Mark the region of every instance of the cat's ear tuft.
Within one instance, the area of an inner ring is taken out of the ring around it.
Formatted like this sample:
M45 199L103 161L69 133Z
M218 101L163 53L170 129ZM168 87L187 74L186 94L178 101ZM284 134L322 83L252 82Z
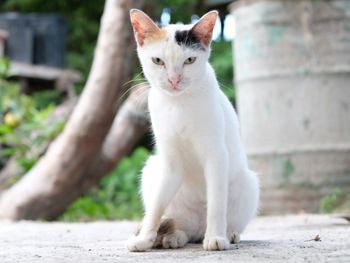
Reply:
M152 36L157 34L160 30L158 26L154 23L152 19L143 12L141 10L135 9L131 9L130 12L130 18L133 28L135 36L136 42L137 40L138 45L142 46L144 43L146 38L151 38Z
M199 38L202 43L206 46L210 46L209 45L212 39L212 35L218 15L218 11L214 10L207 13L201 17L199 21L195 23L191 30L194 35L198 38Z

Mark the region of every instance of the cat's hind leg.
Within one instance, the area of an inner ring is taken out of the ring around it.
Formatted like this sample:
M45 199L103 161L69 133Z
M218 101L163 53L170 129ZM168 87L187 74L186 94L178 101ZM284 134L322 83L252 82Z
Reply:
M164 219L161 224L159 228L156 240L154 247L163 248L180 248L185 246L188 242L188 238L187 234L183 231L178 229L173 219Z
M240 235L243 231L252 218L256 215L258 209L259 199L259 183L257 175L253 172L249 170L233 177L234 179L230 181L228 207L228 227L227 236L231 243L238 243L240 240Z
M128 241L127 246L129 250L134 252L139 251L145 251L153 247L156 241L159 228L161 224L161 218L166 208L178 190L182 182L182 176L179 175L177 167L178 167L171 162L171 158L163 158L160 156L151 156L148 160L142 172L142 193L145 210L145 214L140 232L137 236L134 236Z
M237 233L233 230L229 228L228 233L227 235L229 240L231 244L236 244L240 242L240 234Z
M154 248L179 248L183 247L187 244L189 240L187 235L184 231L177 229L177 228L173 219L165 218L163 218L159 228L157 232L157 236L153 245ZM138 227L135 233L136 237L138 235L142 227L142 222Z
M165 235L162 241L162 247L165 248L180 248L185 246L188 242L188 238L185 232L180 230L175 230L174 233Z

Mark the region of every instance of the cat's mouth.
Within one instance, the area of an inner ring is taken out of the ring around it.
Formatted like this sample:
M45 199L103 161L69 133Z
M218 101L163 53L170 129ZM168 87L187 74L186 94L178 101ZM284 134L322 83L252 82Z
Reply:
M178 96L184 93L185 91L185 89L181 89L180 87L168 87L161 89L167 94L171 96Z

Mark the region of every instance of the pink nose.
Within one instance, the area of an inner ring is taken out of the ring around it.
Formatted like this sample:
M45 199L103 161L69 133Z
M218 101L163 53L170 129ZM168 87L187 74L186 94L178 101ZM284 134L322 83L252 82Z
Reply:
M168 82L171 84L172 88L176 89L177 88L180 81L180 76L178 75L174 75L176 76L172 76L168 78Z

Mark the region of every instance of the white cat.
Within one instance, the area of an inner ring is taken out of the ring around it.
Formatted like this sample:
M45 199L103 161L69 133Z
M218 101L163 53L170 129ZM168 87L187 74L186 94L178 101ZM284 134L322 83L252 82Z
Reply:
M144 251L156 246L175 248L182 247L188 242L203 242L204 250L223 250L229 248L229 243L238 242L242 231L257 212L259 197L259 186L257 176L248 167L246 155L241 141L237 116L229 101L220 89L213 69L208 62L213 29L218 15L217 11L212 11L203 16L195 25L171 25L160 29L143 11L132 9L130 14L137 44L137 49L144 73L151 86L148 103L156 145L157 153L149 158L142 172L142 194L145 210L145 214L140 231L128 241L127 247L131 251Z

